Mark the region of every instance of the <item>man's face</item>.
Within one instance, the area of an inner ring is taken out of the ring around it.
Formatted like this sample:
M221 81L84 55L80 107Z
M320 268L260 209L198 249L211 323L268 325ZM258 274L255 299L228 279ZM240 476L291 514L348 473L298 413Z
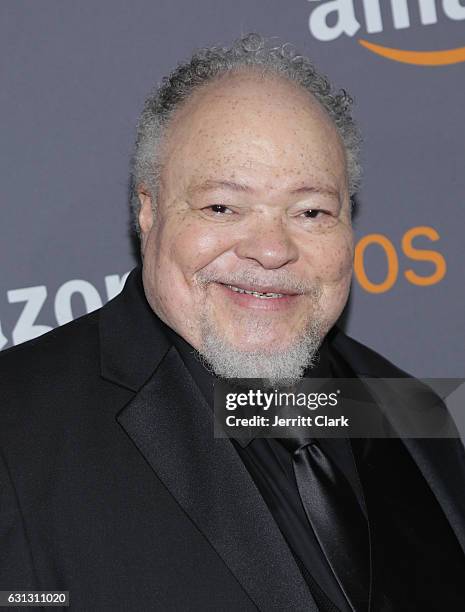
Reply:
M322 108L306 93L282 78L261 77L250 71L228 76L197 91L182 109L178 110L167 134L156 215L152 213L150 196L140 193L144 289L149 302L159 317L201 353L206 351L212 336L227 351L239 355L271 356L291 350L311 330L319 343L338 318L347 300L352 270L353 245L344 151L335 127Z

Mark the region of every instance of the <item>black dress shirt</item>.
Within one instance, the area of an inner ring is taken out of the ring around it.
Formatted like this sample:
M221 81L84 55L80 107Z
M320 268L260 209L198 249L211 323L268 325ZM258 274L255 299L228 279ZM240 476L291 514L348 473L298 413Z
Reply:
M322 551L305 513L295 479L290 451L275 438L252 438L247 440L239 439L230 439L262 495L293 554L307 584L321 612L349 612L350 608ZM196 350L169 327L165 326L166 332L180 354L186 366L213 410L215 377L199 359ZM360 504L362 512L366 512L363 496L349 439L320 439L320 446L338 466L352 485ZM347 374L339 371L330 356L326 339L320 348L317 365L305 373L305 377L328 378Z

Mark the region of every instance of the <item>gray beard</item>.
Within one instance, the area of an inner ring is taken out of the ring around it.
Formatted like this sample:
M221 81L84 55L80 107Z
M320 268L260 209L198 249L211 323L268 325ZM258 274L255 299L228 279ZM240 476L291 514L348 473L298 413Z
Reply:
M322 322L317 318L311 320L301 335L286 348L271 352L262 350L248 351L242 351L233 346L218 334L214 324L205 315L201 322L202 346L199 352L204 365L220 378L249 379L262 379L262 384L266 387L270 386L289 387L295 385L302 377L306 369L315 366L317 352L324 335ZM260 331L266 335L266 326L261 323L256 323L261 327Z

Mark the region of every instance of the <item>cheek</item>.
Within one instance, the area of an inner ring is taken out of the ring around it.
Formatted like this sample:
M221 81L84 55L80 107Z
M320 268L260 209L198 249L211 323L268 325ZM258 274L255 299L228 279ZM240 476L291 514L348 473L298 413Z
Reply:
M349 293L352 275L353 253L353 240L351 232L345 232L335 236L326 237L314 244L312 249L307 252L307 267L311 276L320 280L322 291L320 306L328 328L334 324L345 306Z
M327 255L327 282L339 283L351 278L353 265L353 244L351 240L347 242L339 242Z
M180 299L191 306L197 295L194 279L196 274L230 248L230 238L226 232L222 232L216 227L211 227L194 219L179 219L173 218L154 236L156 268L157 290L163 300Z
M352 237L347 237L347 239L339 241L327 254L327 263L321 274L323 292L321 304L326 313L331 325L333 324L343 310L348 298L351 282L353 266L353 242Z
M222 255L230 246L227 236L223 236L219 231L191 221L191 222L178 223L177 227L166 225L158 241L155 236L156 248L153 302L156 306L155 310L164 321L194 346L199 347L201 342L199 327L199 321L205 307L205 291L195 283L195 274Z
M210 227L194 220L186 223L176 229L165 242L164 254L176 271L184 277L186 283L191 284L196 273L205 267L230 248L230 238L226 232L219 231L217 227Z
M333 285L342 284L351 277L353 262L353 238L351 232L347 231L334 236L321 237L315 240L311 246L306 249L306 264L312 276L317 276L324 285Z

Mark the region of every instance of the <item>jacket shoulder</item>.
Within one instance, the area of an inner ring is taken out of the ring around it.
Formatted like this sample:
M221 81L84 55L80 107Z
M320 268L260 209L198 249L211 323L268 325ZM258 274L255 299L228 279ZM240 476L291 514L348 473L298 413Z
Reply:
M99 372L99 311L95 311L48 332L37 338L5 350L0 353L0 373L2 401L30 397L40 397L45 390L63 388L65 381L81 380L91 373Z
M99 309L88 314L84 315L35 338L4 350L0 352L0 369L4 370L9 368L28 364L35 361L40 357L41 361L48 358L52 359L61 356L65 353L75 354L76 349L81 350L89 347L89 343L93 338L98 339L98 333Z
M355 370L357 374L370 377L385 378L410 378L412 375L401 369L379 353L367 346L347 335L341 329L336 329L332 339L332 345L337 351Z

